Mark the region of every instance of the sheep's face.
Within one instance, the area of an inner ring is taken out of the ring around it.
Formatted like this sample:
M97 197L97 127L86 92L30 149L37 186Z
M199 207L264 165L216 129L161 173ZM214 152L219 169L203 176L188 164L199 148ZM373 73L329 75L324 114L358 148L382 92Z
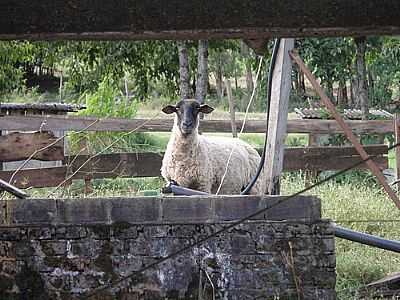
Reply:
M162 109L163 113L169 114L176 113L177 119L177 124L180 131L182 135L186 136L191 134L198 128L199 120L199 113L210 114L214 109L207 105L200 105L196 100L192 99L185 99L178 102L176 106L170 105L167 106Z

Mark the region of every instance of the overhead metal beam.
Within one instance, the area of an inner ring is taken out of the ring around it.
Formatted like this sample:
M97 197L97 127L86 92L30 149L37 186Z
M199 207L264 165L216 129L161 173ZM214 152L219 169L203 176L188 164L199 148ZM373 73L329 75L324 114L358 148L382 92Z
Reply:
M333 36L400 34L400 0L274 0L201 0L74 0L1 0L0 5L0 39L29 39L33 40L48 39L109 39L200 39L241 38L250 39L276 37Z

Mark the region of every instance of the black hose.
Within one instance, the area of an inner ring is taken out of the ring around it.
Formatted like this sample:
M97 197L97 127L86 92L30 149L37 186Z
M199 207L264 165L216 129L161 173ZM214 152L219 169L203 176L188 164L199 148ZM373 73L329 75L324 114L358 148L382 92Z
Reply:
M334 236L341 238L366 245L395 252L400 253L400 241L388 240L383 238L368 234L355 231L345 228L338 226L334 224L333 226L334 230Z
M171 193L177 196L183 196L202 195L209 195L208 193L200 191L187 188L177 185L177 183L172 181L173 182L170 182L168 186L167 186L162 189L162 193L166 193L167 194Z
M277 38L275 41L272 55L268 73L267 94L267 100L266 105L267 103L266 114L266 125L267 123L266 129L264 145L260 163L256 172L251 181L241 193L241 195L248 195L255 184L260 175L264 165L266 156L267 139L268 133L268 128L270 116L270 108L272 88L272 81L273 73L275 66L281 39Z

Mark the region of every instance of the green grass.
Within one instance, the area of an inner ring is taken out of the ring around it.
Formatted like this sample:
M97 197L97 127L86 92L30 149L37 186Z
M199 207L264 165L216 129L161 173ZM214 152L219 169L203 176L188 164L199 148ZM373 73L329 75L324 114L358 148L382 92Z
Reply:
M389 239L400 240L400 232L397 228L400 224L400 213L393 203L373 181L369 175L357 173L343 178L341 182L330 182L316 188L309 193L318 196L322 202L322 217L333 220L339 225L355 230L384 237ZM337 271L337 284L336 288L338 299L357 299L357 289L362 286L371 282L382 278L391 273L400 271L400 255L390 252L340 239L336 239ZM290 194L304 187L302 175L290 175L286 174L282 182L283 193ZM399 222L384 222L378 220L399 220Z
M154 147L161 151L165 150L167 144L171 133L165 132L160 132L154 133L147 133L153 143ZM265 134L257 133L244 133L240 135L241 139L247 142L254 147L259 148L263 148L265 138ZM295 146L305 146L308 142L308 134L289 134L286 140L286 145L294 147ZM231 133L205 133L206 136L215 136L232 137ZM151 149L152 151L155 149Z

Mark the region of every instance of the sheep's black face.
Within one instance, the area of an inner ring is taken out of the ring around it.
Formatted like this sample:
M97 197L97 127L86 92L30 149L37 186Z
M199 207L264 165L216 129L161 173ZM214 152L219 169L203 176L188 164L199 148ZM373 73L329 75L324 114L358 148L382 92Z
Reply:
M161 110L165 113L170 114L175 112L177 114L177 118L178 126L182 134L186 136L192 134L198 126L199 122L198 117L200 112L206 114L213 112L213 108L207 105L200 105L196 100L190 99L186 99L178 102L176 106L168 105Z

